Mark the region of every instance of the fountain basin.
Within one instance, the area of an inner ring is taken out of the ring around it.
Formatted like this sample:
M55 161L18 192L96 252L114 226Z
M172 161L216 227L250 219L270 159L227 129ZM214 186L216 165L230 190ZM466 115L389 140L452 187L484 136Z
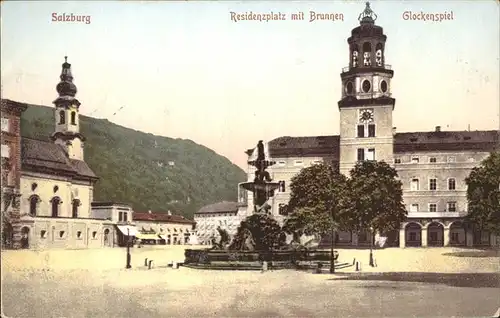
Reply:
M243 188L249 191L255 192L256 191L264 191L267 193L275 190L279 188L280 184L277 182L260 183L252 182L246 182L240 184Z
M185 257L184 266L193 268L219 270L261 270L263 261L272 262L274 269L297 268L307 268L316 267L318 263L326 264L330 264L330 251L320 250L279 250L263 251L216 250L204 249L200 250L188 249L185 252ZM337 251L334 252L334 261L336 264L339 256Z

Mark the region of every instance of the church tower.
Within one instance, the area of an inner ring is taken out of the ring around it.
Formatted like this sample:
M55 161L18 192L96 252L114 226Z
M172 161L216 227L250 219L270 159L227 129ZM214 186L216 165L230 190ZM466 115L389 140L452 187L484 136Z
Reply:
M56 87L59 97L53 102L55 106L55 131L51 137L54 142L63 146L67 153L70 159L84 160L83 147L83 143L85 139L79 131L79 109L80 103L75 97L77 89L73 81L73 77L71 71L71 65L67 61L67 57L65 57L65 61L62 65L62 71L60 77L60 81Z
M387 37L384 35L382 27L375 25L376 15L370 8L368 1L365 9L359 16L360 25L353 29L351 36L347 40L349 47L349 66L344 68L341 73L342 89L342 98L338 103L340 114L340 172L347 175L357 161L368 160L384 161L393 164L393 141L392 114L395 104L395 99L391 97L390 83L394 73L389 65L385 64L385 46Z

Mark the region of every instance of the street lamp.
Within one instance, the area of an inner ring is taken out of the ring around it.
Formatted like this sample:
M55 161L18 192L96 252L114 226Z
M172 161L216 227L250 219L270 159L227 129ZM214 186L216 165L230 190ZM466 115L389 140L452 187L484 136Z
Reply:
M370 226L370 250L369 261L369 265L372 267L374 267L373 254L373 228L374 227Z
M335 235L334 216L334 212L332 212L332 217L331 236L331 240L330 259L330 272L331 274L335 273L334 256L334 251L335 239L336 239Z
M129 269L131 268L131 262L130 245L130 230L127 226L127 251L126 264L126 268Z

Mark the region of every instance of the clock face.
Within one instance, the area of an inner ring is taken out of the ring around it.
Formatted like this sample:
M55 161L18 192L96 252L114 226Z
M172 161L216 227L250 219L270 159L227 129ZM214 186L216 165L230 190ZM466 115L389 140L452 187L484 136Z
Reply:
M369 122L373 121L373 110L362 110L360 113L360 121L363 122Z

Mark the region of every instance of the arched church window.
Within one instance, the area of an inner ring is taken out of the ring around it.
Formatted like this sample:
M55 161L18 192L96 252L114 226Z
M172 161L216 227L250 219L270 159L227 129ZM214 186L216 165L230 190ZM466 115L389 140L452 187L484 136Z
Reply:
M65 124L65 112L66 111L63 110L59 111L59 124Z
M358 47L356 46L354 46L352 50L352 67L357 67L358 65L358 55L359 57Z
M367 42L366 41L363 45L363 65L366 66L371 66L371 43Z
M72 217L74 218L78 218L78 210L81 203L80 204L80 200L76 199L74 199L72 203Z
M61 202L60 198L58 197L53 197L51 201L52 217L58 217L59 215L59 206Z
M382 48L382 44L380 43L378 43L376 47L376 65L378 66L382 66L383 64L383 58L382 60L383 55Z
M32 216L36 216L37 214L38 205L39 201L39 197L36 195L32 195L29 199L29 204L30 206L29 210L29 214Z
M72 125L76 125L76 113L77 112L73 111L71 113L71 123Z

